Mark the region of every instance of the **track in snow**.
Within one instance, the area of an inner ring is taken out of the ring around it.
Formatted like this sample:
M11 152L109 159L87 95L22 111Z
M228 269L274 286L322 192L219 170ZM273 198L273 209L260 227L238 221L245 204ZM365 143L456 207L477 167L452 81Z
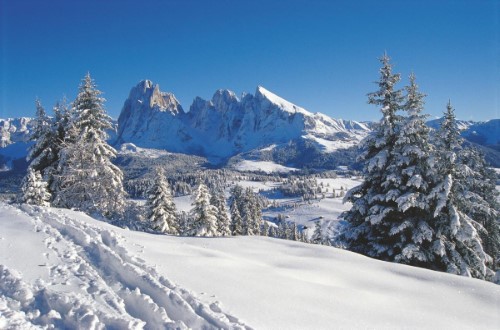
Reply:
M188 328L203 329L250 329L235 317L221 311L217 303L208 305L200 301L190 292L175 285L142 260L131 255L120 243L123 238L116 235L114 231L101 228L76 218L70 218L60 210L21 205L21 209L30 217L36 232L45 234L44 244L56 257L56 261L45 252L46 259L40 266L48 267L50 283L39 281L35 284L25 283L18 272L0 264L0 327L9 326L28 328L52 324L59 328L107 328L184 329ZM11 206L1 205L3 210L20 212ZM65 292L65 288L79 287L75 292Z

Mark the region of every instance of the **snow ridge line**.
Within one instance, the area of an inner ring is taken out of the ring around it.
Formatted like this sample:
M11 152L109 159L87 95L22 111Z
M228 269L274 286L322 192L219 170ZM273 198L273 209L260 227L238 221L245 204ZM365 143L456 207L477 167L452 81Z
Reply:
M120 244L121 237L117 237L113 231L103 229L67 216L57 210L24 205L20 208L35 220L38 227L50 236L46 243L61 259L69 259L64 263L72 265L63 270L57 270L66 281L79 281L92 298L108 309L107 313L116 314L129 319L128 328L164 329L184 329L188 328L205 329L251 329L236 318L221 311L217 303L208 306L200 301L190 292L174 285L167 279L159 275L155 269L136 259ZM60 250L60 241L64 241L65 251ZM97 315L105 324L103 315Z

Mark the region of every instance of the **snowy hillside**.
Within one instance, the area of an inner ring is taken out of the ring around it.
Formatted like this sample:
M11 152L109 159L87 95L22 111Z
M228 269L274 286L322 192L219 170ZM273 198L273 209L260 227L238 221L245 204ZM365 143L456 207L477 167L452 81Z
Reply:
M185 112L172 93L161 92L158 86L147 80L141 82L132 89L118 120L119 128L118 143L133 143L139 147L164 149L175 152L225 158L241 153L275 144L284 144L290 141L309 140L328 152L354 146L370 131L363 123L333 119L320 113L313 114L285 100L260 86L256 90L255 94L246 94L240 99L230 90L217 90L210 101L196 98L190 108L189 112Z
M90 328L104 326L111 328L242 328L273 329L390 328L463 328L496 329L499 323L500 286L483 281L373 260L359 255L329 247L261 237L193 238L155 235L121 229L70 210L24 206L20 208L0 203L0 328L28 328L53 324L58 328Z
M500 119L496 119L481 123L476 123L472 125L466 130L461 135L470 141L483 145L493 147L500 151Z

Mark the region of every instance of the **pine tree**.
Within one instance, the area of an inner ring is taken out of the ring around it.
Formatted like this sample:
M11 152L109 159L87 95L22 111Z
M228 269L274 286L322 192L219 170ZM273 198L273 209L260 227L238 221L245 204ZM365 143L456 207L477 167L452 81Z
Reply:
M263 224L261 228L261 232L260 235L263 236L270 236L270 226L268 221L263 221Z
M191 235L196 236L218 236L217 227L217 214L218 210L214 206L210 204L210 199L211 197L207 187L203 184L200 184L195 192L194 199L192 206L191 214L193 215L193 222L191 230Z
M21 191L20 202L34 205L45 206L49 206L50 196L49 192L47 190L47 183L43 181L40 173L32 168L28 168L28 172L24 179L21 187Z
M437 151L434 156L434 185L429 197L433 213L434 221L433 225L435 233L435 238L432 244L432 252L435 258L432 268L451 273L483 279L489 279L494 275L487 265L490 260L489 256L484 252L478 230L482 229L481 225L472 219L462 210L464 205L463 184L460 179L461 174L457 156L461 148L461 141L452 106L449 101L437 138Z
M279 238L278 230L276 226L270 226L269 231L269 235L267 236L275 238Z
M246 188L244 196L244 203L242 215L246 229L247 235L260 235L260 228L262 220L261 218L262 214L261 209L259 203L255 194L251 188Z
M298 230L298 228L295 222L292 222L289 227L290 233L290 238L288 239L296 241L300 240L300 236Z
M231 216L231 233L236 236L239 235L243 235L243 220L239 212L238 208L237 203L232 203L231 206L230 210Z
M277 233L277 237L283 239L288 239L288 226L285 218L282 214L278 214L277 219L278 226Z
M229 217L227 208L226 201L222 192L212 194L211 203L218 211L216 216L217 218L217 230L220 236L231 236L231 221Z
M122 183L123 175L119 168L112 164L110 160L116 157L116 151L106 143L107 134L105 130L112 127L110 118L105 112L103 105L104 100L91 77L87 74L80 87L78 95L73 105L72 117L65 132L65 139L59 158L57 183L56 181L57 193L54 201L57 206L75 208L88 212L97 212L106 216L123 213L125 194Z
M315 226L313 234L311 238L311 243L316 244L322 244L323 240L323 237L321 225L320 221L315 221Z
M176 213L176 209L170 189L170 188L163 172L161 169L157 169L155 174L156 178L154 185L150 191L146 205L147 211L147 218L152 229L163 233L174 234L174 235L179 234Z
M343 213L343 217L350 225L341 236L350 250L380 259L387 260L394 258L396 253L393 248L395 241L390 235L390 231L394 223L401 221L396 198L400 196L398 189L393 166L394 162L394 147L398 137L398 128L402 119L395 113L401 109L403 101L402 91L395 89L396 84L400 79L399 74L393 74L388 55L381 57L382 67L380 71L379 90L368 95L369 103L380 106L383 118L370 135L362 141L361 146L364 151L358 159L364 163L363 173L365 179L362 184L350 190L344 198L344 202L349 202L353 204L350 210Z
M243 200L240 207L241 211L240 212L242 220L242 229L243 235L253 235L253 231L251 225L252 221L251 214L251 210L248 203L247 202L246 198L243 197Z
M35 124L30 139L35 142L30 148L29 153L27 158L30 162L29 167L36 171L40 172L41 174L49 184L52 182L52 174L54 173L58 158L58 145L57 134L53 128L53 122L47 115L40 101L36 100L36 115Z
M431 268L434 258L430 252L434 234L431 224L430 207L427 201L428 190L432 187L432 175L429 163L432 148L429 142L429 129L425 122L427 116L422 114L425 95L419 92L414 73L409 76L410 85L406 87L406 100L402 109L407 115L401 118L393 151L393 161L387 170L392 174L389 193L397 204L397 209L388 220L390 241L393 245L392 255L388 255L387 260L423 267Z
M231 188L230 193L230 199L229 199L231 219L231 229L232 235L244 235L246 232L244 226L244 221L241 213L243 202L243 189L240 185L236 185Z

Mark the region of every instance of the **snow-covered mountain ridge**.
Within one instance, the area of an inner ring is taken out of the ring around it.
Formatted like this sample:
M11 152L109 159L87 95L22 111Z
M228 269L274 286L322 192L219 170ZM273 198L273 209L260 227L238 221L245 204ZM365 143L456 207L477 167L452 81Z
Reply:
M341 165L351 165L354 161L356 152L353 147L370 132L374 123L335 119L320 113L312 113L290 102L259 86L254 94L245 94L239 99L233 91L219 89L209 101L196 97L189 111L185 111L173 94L161 91L159 86L148 80L144 80L131 89L114 129L108 132L110 136L109 141L119 149L121 144L132 143L140 148L164 150L171 152L207 157L215 163L239 154L245 159L264 161L272 161L293 167L332 168ZM11 119L0 119L0 169L4 171L15 168L16 160L25 159L32 122L31 118L23 117ZM500 168L500 119L494 119L486 122L457 121L464 137L468 140L482 146L489 163ZM439 127L440 118L426 123L433 128ZM22 160L17 167L22 166Z
M185 112L173 94L161 92L159 86L145 79L132 89L118 119L118 143L133 143L140 147L165 149L170 151L224 158L243 152L266 147L273 144L282 144L290 141L307 140L327 152L339 148L346 148L357 144L371 130L365 125L358 122L331 118L323 114L310 112L285 100L260 86L256 90L255 94L244 94L240 100L231 90L217 90L210 101L197 97L191 106L189 112Z

